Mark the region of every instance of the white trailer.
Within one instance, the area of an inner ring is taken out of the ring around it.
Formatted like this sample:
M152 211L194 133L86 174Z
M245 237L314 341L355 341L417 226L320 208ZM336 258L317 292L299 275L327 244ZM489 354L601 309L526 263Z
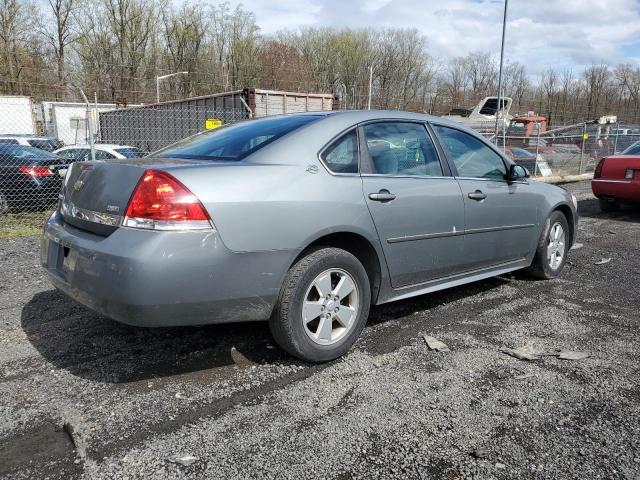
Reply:
M42 132L38 127L33 100L29 97L25 96L0 96L0 135L37 135Z
M41 103L44 120L44 129L47 136L54 137L61 141L66 145L88 144L88 130L86 104L73 102L54 102L46 101ZM94 127L94 134L98 124L98 114L102 112L108 112L116 109L116 104L106 103L90 103L90 114L92 117L92 123Z

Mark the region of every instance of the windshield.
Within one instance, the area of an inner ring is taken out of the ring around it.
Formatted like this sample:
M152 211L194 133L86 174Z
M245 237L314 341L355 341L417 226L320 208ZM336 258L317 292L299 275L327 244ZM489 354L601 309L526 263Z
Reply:
M263 119L246 121L190 137L150 155L152 156L170 158L179 158L205 160L237 161L245 157L290 132L323 117L319 115L297 115L295 116L282 116Z
M640 154L640 141L638 141L629 146L629 147L622 152L623 155L635 155Z
M142 155L140 151L136 148L130 147L126 147L128 148L118 148L114 149L115 151L116 152L122 155L126 158L138 158L142 157Z

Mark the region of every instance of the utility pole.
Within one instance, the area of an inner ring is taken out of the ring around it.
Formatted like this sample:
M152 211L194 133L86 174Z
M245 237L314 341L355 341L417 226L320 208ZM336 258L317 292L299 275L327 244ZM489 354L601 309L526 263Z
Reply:
M500 59L499 72L498 83L497 106L496 113L495 132L496 144L498 144L498 114L501 110L501 99L502 79L503 69L504 51L505 39L507 16L508 0L504 0L504 7L503 22L502 31L501 48Z
M156 77L156 99L157 103L160 103L160 80L161 80L175 76L180 75L186 75L190 72L185 71L183 72L178 72L166 75Z
M369 72L369 79L368 98L367 109L370 110L371 108L372 87L372 85L373 65L370 65Z

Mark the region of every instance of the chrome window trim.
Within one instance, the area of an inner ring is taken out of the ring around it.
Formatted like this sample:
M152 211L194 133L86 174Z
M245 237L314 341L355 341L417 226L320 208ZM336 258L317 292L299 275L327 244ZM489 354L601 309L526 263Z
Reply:
M361 160L360 149L360 142L358 130L358 125L352 125L338 133L338 134L334 136L318 151L317 156L318 160L329 174L333 176L344 177L359 177L360 175ZM326 150L332 146L333 144L351 131L355 131L357 143L357 160L358 164L357 169L358 171L354 173L338 172L332 171L322 158L322 156Z

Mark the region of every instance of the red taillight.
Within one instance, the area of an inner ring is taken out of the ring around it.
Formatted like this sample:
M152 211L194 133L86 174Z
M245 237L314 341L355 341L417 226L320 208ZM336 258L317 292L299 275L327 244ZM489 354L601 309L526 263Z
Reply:
M594 172L594 178L600 178L602 173L603 166L605 161L605 158L602 158L597 165Z
M35 177L45 177L52 176L53 172L47 167L30 166L32 167L19 167L20 172Z
M211 228L210 217L200 201L186 187L170 174L161 171L147 170L143 174L136 187L128 204L125 214L124 225L139 228L173 230Z

